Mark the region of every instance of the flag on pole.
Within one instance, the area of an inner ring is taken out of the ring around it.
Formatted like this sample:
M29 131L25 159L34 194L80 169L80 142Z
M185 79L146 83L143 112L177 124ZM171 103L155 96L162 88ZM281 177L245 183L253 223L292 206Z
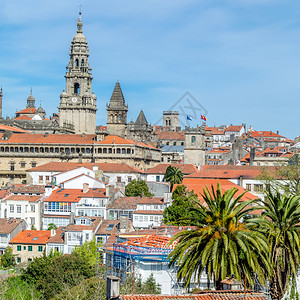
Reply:
M207 121L207 117L206 119L205 115L201 115L201 120Z
M192 116L188 115L187 114L187 119L188 121L192 121Z

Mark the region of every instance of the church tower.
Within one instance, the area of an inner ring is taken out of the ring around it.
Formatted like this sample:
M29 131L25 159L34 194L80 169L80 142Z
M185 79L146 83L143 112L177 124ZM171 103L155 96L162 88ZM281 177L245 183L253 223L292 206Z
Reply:
M116 83L116 84L110 100L109 104L106 109L107 111L107 131L108 131L110 135L117 135L124 138L126 136L127 118L128 105L126 105L125 101L119 82Z
M59 123L62 130L72 127L76 134L86 133L87 134L94 134L96 126L96 102L97 98L91 91L92 74L88 59L89 55L89 50L87 40L83 34L81 17L81 13L80 11L77 26L77 33L72 40L70 50L70 59L65 76L66 80L66 90L60 95L59 118Z
M35 99L32 94L32 88L30 91L30 94L28 98L27 99L27 103L26 108L34 108L34 109L36 108L35 103Z

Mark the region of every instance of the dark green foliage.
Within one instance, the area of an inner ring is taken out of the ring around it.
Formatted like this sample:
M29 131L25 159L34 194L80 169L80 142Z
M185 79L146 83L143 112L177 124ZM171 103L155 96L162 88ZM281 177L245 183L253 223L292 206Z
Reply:
M164 224L169 224L178 226L179 225L189 225L186 220L192 218L194 213L194 212L190 210L194 207L195 200L197 200L197 195L193 191L191 192L188 191L186 186L182 185L177 186L172 195L173 201L172 205L168 207L164 210L164 215L163 213L164 221L163 219Z
M22 277L25 281L35 285L36 289L41 292L41 293L45 299L49 299L58 293L62 292L64 289L72 287L79 284L84 279L91 277L95 275L95 267L88 264L86 262L78 253L73 253L69 255L63 255L48 257L44 256L40 258L36 258L23 273Z
M60 299L69 300L95 300L93 299L102 300L106 300L106 283L105 279L97 277L92 277L82 281L80 284L71 288L66 288L59 294L52 298L52 300L62 300Z
M4 251L4 252L0 257L1 266L4 268L10 268L15 266L16 264L15 259L15 255L12 254L12 249L9 247L7 247Z
M188 209L195 214L186 220L190 226L195 226L195 229L181 231L173 237L172 241L179 240L169 257L171 266L179 265L179 269L177 275L179 280L184 280L187 286L194 274L199 281L203 269L207 268L209 277L215 280L216 289L220 289L220 282L231 274L235 274L236 280L243 281L246 279L248 285L254 285L254 278L253 274L256 273L261 283L265 283L265 279L269 274L269 267L267 257L269 250L267 241L264 235L255 230L251 230L246 221L244 221L244 216L255 209L251 205L253 201L240 201L243 195L236 196L237 189L233 188L222 193L219 183L216 190L212 185L211 190L207 188L204 191L202 196L204 203L196 202L194 207Z
M156 283L152 273L145 282L142 282L141 277L134 278L134 280L132 280L132 276L128 276L126 280L123 284L121 284L120 290L120 294L127 295L131 294L132 292L132 282L133 284L133 294L160 294L161 292L160 285Z
M48 225L48 229L46 230L50 230L55 229L56 231L57 227L54 223L49 223Z
M164 176L164 181L169 182L170 184L170 190L172 191L174 185L177 184L181 184L183 180L184 175L183 172L176 167L174 167L170 165L166 170L166 172Z
M125 195L128 197L143 197L143 196L147 197L151 197L154 195L150 193L147 185L145 181L142 180L138 181L134 179L130 183L129 182L125 188Z
M254 229L264 234L268 240L269 246L269 265L272 267L270 279L271 296L273 300L277 300L282 299L290 283L294 284L299 266L300 260L300 227L299 223L300 215L300 196L296 196L289 194L283 195L276 191L275 192L270 189L266 190L266 196L264 201L258 201L263 204L257 207L263 209L262 215L251 220L254 225Z
M21 276L15 276L17 277L12 277L0 282L0 299L11 300L15 300L19 299L26 300L30 300L34 299L37 300L42 299L42 296L40 292L35 289L34 285L31 284L23 280L22 280Z

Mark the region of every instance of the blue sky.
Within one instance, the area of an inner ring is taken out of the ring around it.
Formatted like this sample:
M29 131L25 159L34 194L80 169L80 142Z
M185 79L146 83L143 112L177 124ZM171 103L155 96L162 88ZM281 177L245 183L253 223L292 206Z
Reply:
M119 80L126 100L129 106L128 121L136 119L142 108L149 122L154 123L160 118L163 110L167 110L188 90L207 110L207 124L212 125L245 123L257 130L279 130L281 134L294 138L299 135L300 61L300 2L285 0L166 0L162 1L114 0L108 1L92 0L70 1L0 0L0 84L4 89L3 115L13 116L16 110L24 108L31 86L38 105L42 104L48 116L57 111L60 93L65 87L65 69L67 65L70 42L75 34L79 8L82 4L83 29L90 48L90 62L94 79L91 86L98 98L97 126L106 123L105 105L109 100L116 81Z

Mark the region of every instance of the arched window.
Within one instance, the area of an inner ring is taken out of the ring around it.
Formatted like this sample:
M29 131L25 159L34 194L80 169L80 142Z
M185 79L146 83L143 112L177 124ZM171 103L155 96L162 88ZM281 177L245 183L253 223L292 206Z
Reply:
M196 142L196 137L194 136L191 137L191 142L194 143Z
M79 60L77 58L75 61L75 67L77 68L79 65Z
M81 65L83 68L84 64L84 59L82 59L81 61Z
M80 90L80 86L79 83L75 83L74 86L74 94L79 95Z

